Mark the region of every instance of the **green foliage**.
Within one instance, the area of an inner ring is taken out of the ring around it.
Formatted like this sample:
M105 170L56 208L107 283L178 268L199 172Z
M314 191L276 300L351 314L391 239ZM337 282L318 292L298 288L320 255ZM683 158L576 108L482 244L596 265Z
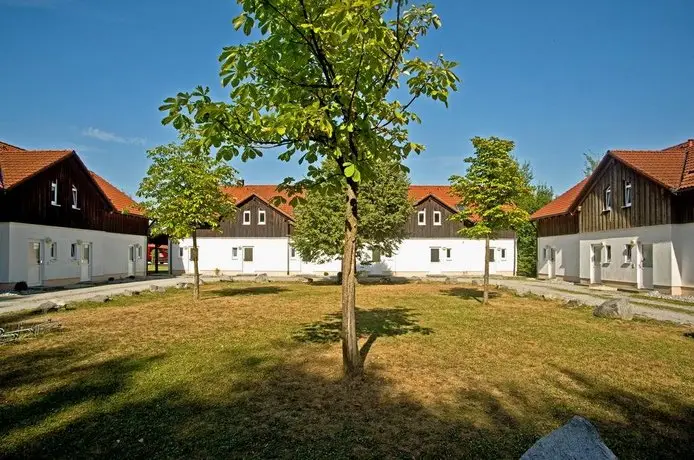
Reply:
M584 173L585 177L589 177L597 167L601 161L600 157L596 156L591 152L587 153L583 153L584 159Z
M379 248L382 254L393 253L406 235L406 222L414 210L408 196L409 181L405 172L395 163L376 162L373 169L374 173L372 179L361 182L358 206L359 221L358 248L360 252L367 248ZM344 184L340 187L332 186L316 187L295 207L296 221L292 237L292 243L304 260L322 263L342 256L344 243L345 198ZM331 161L329 165L324 164L321 170L325 178L334 175L341 176L337 165Z
M175 241L191 236L195 228L205 227L216 228L219 224L221 218L231 216L236 208L220 187L235 184L237 172L223 161L216 159L207 152L198 149L199 144L196 138L188 136L181 143L173 143L156 147L147 153L151 163L146 176L141 182L137 195L143 198L142 204L153 223L152 234L165 234Z
M487 138L476 137L471 140L476 151L474 155L463 160L469 165L465 176L454 176L450 178L453 191L456 195L461 197L460 210L453 219L474 224L460 230L461 235L471 238L490 238L495 231L520 228L528 220L529 214L522 206L530 191L527 185L529 170L527 165L521 167L511 153L514 147L513 141L493 137Z
M518 275L522 276L533 277L537 276L537 234L535 226L530 222L526 222L517 229L518 258L517 271ZM553 200L554 194L552 188L544 184L531 185L531 192L526 200L522 201L521 205L530 215Z
M195 127L200 134L199 141L203 150L217 147L219 156L228 159L239 156L245 161L262 155L264 149L279 147L279 159L286 161L294 159L309 165L307 178L300 182L288 177L283 184L284 188L305 190L315 185L321 174L320 168L313 165L325 157L336 161L348 183L355 184L369 178L377 161L401 161L412 152L420 153L425 147L409 141L407 125L420 119L411 109L413 102L422 96L448 104L449 91L457 89L458 78L452 70L457 65L439 55L435 61L426 61L416 55L418 40L442 23L430 3L420 5L404 0L237 0L243 6L243 13L233 21L234 28L248 35L256 31L257 40L224 48L219 58L221 83L229 90L229 100L213 101L208 88L199 87L191 92L166 99L160 109L168 113L162 121L180 130ZM331 177L335 187L341 184L342 178ZM401 102L397 96L406 96Z

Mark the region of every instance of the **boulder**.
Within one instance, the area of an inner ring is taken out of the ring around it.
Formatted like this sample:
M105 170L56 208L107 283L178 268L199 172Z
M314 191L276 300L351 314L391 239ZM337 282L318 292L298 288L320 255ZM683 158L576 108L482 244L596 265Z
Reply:
M575 309L580 308L584 306L581 302L575 299L570 299L564 303L564 308Z
M164 292L167 290L164 287L156 285L150 285L149 290L151 292L156 293L160 292Z
M608 318L613 318L627 320L632 320L634 315L633 308L627 298L621 298L615 299L608 300L596 307L593 312L593 315L597 317Z
M123 297L124 296L129 297L140 295L140 291L136 290L126 290L122 292Z
M268 278L267 274L257 274L254 280L257 283L264 283L269 282L269 278Z
M520 460L549 460L560 459L583 460L616 460L617 458L614 454L604 443L595 427L588 420L575 415L568 423L539 440L522 456Z
M111 300L111 297L110 297L106 295L97 295L88 299L88 301L98 303L105 303Z
M40 304L39 304L38 308L41 312L46 313L50 311L58 310L59 308L58 304L56 302L52 301L48 300L50 301L45 301Z

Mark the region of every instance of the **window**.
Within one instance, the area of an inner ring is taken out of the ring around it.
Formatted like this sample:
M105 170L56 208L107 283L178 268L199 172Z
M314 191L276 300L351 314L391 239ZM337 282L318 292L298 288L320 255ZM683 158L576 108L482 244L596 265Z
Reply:
M430 260L432 263L436 263L440 262L440 252L439 248L430 248Z
M57 260L58 256L57 242L52 242L50 245L50 259L53 260Z
M134 262L135 260L135 251L133 246L129 246L128 257L129 262Z
M143 250L142 246L138 245L137 248L137 257L138 259L142 259L143 257Z
M624 182L624 208L631 207L632 203L632 186L631 182L627 180L627 181Z
M250 225L251 223L251 211L247 211L249 210L243 212L243 225Z
M266 214L265 210L259 210L258 213L258 225L265 225L266 223Z
M490 248L489 251L488 255L489 257L489 262L494 262L495 260L496 249L494 248Z
M72 189L72 209L79 210L78 201L78 192L77 188L73 184Z
M448 261L452 260L452 249L450 248L446 248L445 250L446 256L446 260L448 260Z
M605 259L604 263L606 264L610 264L612 259L612 252L611 247L612 246L608 245L604 247L605 255Z
M422 226L425 225L426 225L426 210L423 210L418 212L418 225Z
M434 211L433 216L433 224L439 226L441 225L441 212L439 211Z
M627 264L631 264L632 262L633 250L633 246L629 244L627 244L626 246L625 244L624 255L624 263Z
M612 194L611 187L608 186L605 190L604 193L604 206L603 210L604 212L608 212L612 210Z
M380 263L381 261L381 252L379 248L373 248L372 250L372 254L371 261L374 263Z
M543 248L542 256L543 260L547 260L547 248Z
M82 256L82 260L87 263L89 263L91 259L90 256L90 246L89 244L85 244L83 245Z
M292 246L290 246L290 258L292 259L296 259L296 248L295 248Z
M506 259L507 250L505 248L501 248L503 249L500 249L500 257L502 261L505 261Z
M78 246L76 243L72 243L71 246L70 255L72 259L78 259Z
M232 259L234 260L238 259L238 249L237 247L233 247L232 250Z
M52 181L50 185L51 197L51 204L54 206L59 206L58 199L58 185L56 181Z
M246 262L253 262L253 248L251 247L245 247L247 248L243 248L243 261Z
M179 247L179 257L183 258L184 254L184 249L181 247Z

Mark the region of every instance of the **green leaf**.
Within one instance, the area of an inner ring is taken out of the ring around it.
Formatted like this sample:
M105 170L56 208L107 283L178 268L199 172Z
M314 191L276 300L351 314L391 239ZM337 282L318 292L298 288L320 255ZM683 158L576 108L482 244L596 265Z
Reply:
M344 175L349 178L353 176L354 175L356 170L356 166L354 164L350 163L345 163L344 171Z

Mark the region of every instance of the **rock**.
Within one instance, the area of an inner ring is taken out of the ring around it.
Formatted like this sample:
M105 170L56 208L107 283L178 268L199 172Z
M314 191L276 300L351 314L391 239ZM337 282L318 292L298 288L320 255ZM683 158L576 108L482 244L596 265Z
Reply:
M560 459L583 460L616 460L617 458L614 454L604 443L595 427L588 420L575 415L568 423L539 440L522 456L520 460L549 460Z
M564 305L565 308L573 309L582 308L584 305L579 301L575 299L572 299L565 302Z
M105 303L111 300L110 296L104 295L97 295L88 299L88 301L98 303Z
M543 294L542 297L543 299L552 301L553 300L557 300L558 298L557 296L547 293L549 294Z
M140 295L140 291L134 290L126 290L122 292L123 297L124 296L129 297Z
M167 290L164 287L156 285L150 285L149 290L154 293L160 292L164 292Z
M58 304L56 302L52 301L45 301L38 305L38 310L43 311L41 312L46 313L50 311L58 310L59 308Z
M593 315L597 317L608 318L613 318L627 320L632 320L634 315L633 308L627 298L620 298L618 299L614 299L608 300L596 307L593 312Z
M269 282L269 278L268 278L267 274L259 274L255 276L254 282L259 283L264 283Z

